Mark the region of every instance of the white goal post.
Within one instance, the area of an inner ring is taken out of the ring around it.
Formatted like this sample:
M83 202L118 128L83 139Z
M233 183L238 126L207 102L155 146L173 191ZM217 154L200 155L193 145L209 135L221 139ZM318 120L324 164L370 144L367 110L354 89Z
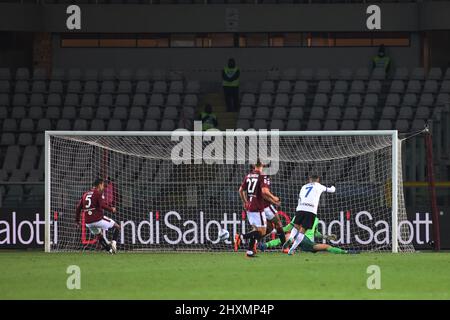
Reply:
M107 200L117 206L118 214L110 216L121 226L119 251L218 251L231 250L232 235L249 229L237 191L252 162L258 157L269 160L271 168L277 169L271 177L273 192L281 197L281 208L285 224L294 214L300 188L311 174L319 174L324 185L336 184L337 193L322 196L318 214L320 220L319 229L323 234L335 233L338 237L331 245L367 251L414 251L408 227L401 222L407 220L403 192L401 152L401 143L396 130L344 131L276 131L256 130L198 131L177 130L173 132L91 131L45 131L45 252L96 250L95 239L85 228L75 225L75 207L84 192L90 189L94 179L100 177L109 180L110 189ZM230 239L222 241L217 236L221 228L230 231ZM186 138L193 139L185 143L183 152L174 152ZM183 155L181 159L173 160L173 154ZM239 147L245 148L239 155Z

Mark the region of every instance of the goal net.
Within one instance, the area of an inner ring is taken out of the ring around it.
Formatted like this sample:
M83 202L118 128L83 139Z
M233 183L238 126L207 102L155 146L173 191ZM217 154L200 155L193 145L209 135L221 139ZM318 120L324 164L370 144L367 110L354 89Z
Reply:
M250 230L238 193L242 180L258 157L270 165L267 172L271 174L271 191L281 199L280 209L283 223L288 223L295 213L300 189L311 174L320 175L322 185L336 185L336 193L322 195L318 213L320 233L335 234L337 239L328 243L336 246L366 251L413 251L412 232L408 227L403 194L400 144L394 131L312 132L256 132L252 131L228 132L179 132L175 138L171 132L51 132L46 132L46 251L66 251L99 250L95 238L84 225L78 227L75 222L75 208L83 193L90 189L95 178L100 177L109 180L103 195L107 203L117 208L117 214L104 213L122 226L117 249L124 251L232 251L232 235ZM229 231L230 239L220 240L218 235L221 228ZM112 239L107 231L105 237Z

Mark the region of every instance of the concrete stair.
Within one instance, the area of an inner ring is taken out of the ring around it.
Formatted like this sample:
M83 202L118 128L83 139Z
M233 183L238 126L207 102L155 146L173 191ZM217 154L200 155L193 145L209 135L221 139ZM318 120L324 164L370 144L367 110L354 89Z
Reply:
M235 112L227 112L224 97L222 93L209 93L203 95L200 104L200 110L203 111L204 106L208 103L212 105L213 111L216 115L218 120L218 129L222 130L231 129L235 129L238 114Z

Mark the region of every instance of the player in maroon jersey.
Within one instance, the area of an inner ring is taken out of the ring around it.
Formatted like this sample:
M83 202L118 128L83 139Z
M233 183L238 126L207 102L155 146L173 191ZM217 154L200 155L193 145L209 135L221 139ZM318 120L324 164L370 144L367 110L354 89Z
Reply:
M244 208L247 212L247 217L250 224L253 228L253 230L243 235L236 234L234 241L234 248L237 252L242 239L249 240L247 255L249 257L255 256L255 251L254 249L256 241L265 235L266 229L266 218L264 210L267 206L266 201L278 205L280 204L280 199L272 194L270 191L270 179L262 173L263 165L259 159L253 169L244 179L239 189L239 194L243 202Z
M117 253L117 241L121 227L113 220L105 216L103 211L105 210L116 214L116 209L107 205L103 198L103 192L105 185L103 179L97 178L94 182L92 189L84 193L76 208L76 220L77 224L81 224L81 214L84 214L86 226L95 235L102 246L105 250L111 253ZM113 239L110 245L103 236L102 230L108 230L113 228Z

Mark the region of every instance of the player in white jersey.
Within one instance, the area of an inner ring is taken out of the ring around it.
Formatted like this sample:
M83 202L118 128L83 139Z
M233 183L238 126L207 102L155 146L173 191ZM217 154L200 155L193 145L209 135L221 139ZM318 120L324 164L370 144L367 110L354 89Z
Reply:
M293 242L288 254L292 255L299 244L303 241L308 241L304 235L306 230L311 229L314 223L317 213L321 194L324 192L330 193L334 193L336 189L334 186L329 188L321 184L319 176L313 174L309 179L309 183L304 185L300 190L298 203L294 220L294 229L292 229L289 239L283 244L283 249L285 249Z

